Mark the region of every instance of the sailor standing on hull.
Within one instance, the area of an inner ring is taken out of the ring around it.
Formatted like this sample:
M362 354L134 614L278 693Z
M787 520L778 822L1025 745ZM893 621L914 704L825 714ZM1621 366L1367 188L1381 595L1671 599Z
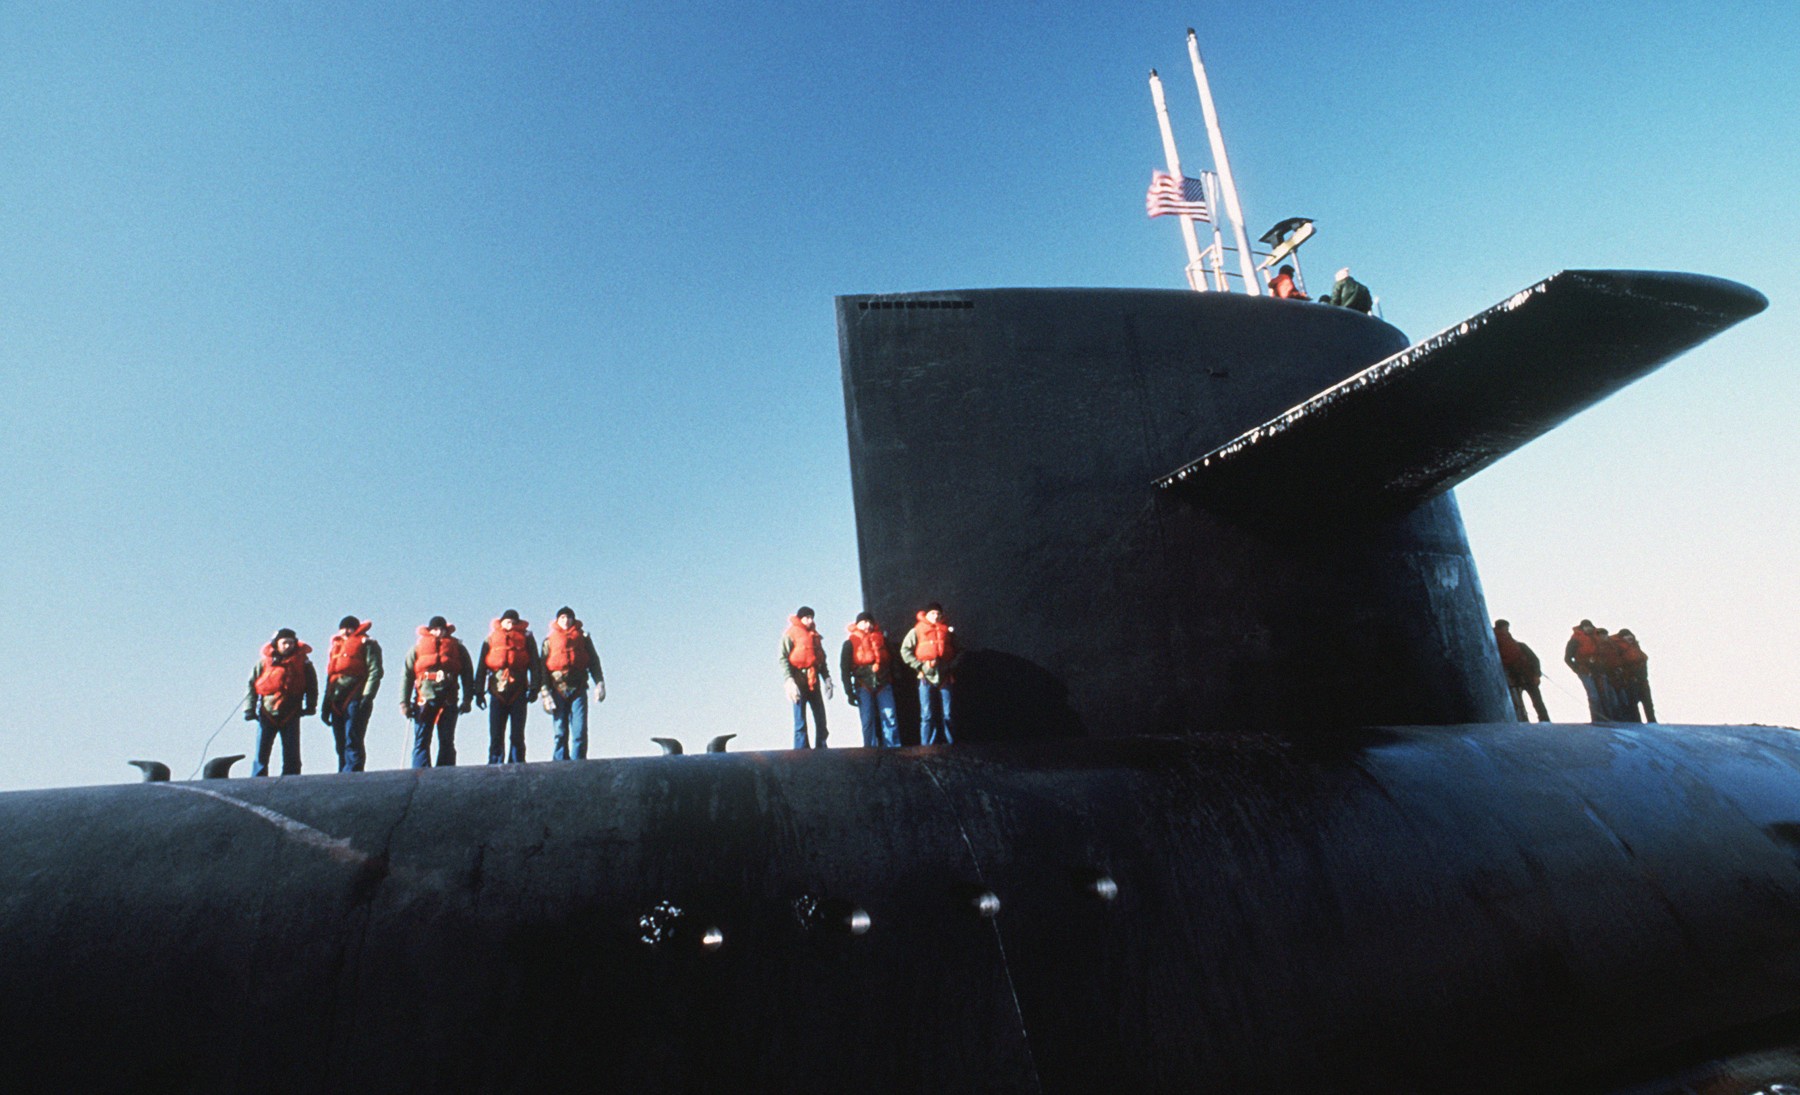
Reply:
M363 771L366 763L366 731L383 675L382 651L378 643L368 636L372 624L348 615L342 619L329 647L325 693L319 716L332 729L340 772Z
M489 764L523 763L527 757L524 730L530 705L538 697L540 663L536 641L516 610L508 609L496 620L480 651L475 684L475 702L489 712L490 741L487 760ZM506 731L509 725L511 731L509 744Z
M316 671L308 657L311 647L300 642L292 629L282 627L262 649L260 659L250 676L245 719L260 724L251 776L266 777L273 744L278 736L282 744L282 775L301 774L299 719L315 713L319 692Z
M459 715L471 710L475 683L471 660L464 644L453 636L455 628L439 615L418 630L419 639L405 662L402 713L413 723L414 737L411 764L413 768L431 767L430 746L434 730L438 739L438 767L456 765L455 729Z
M587 685L591 678L594 685L594 703L604 702L606 687L600 660L591 638L571 607L565 606L558 610L550 632L544 641L542 655L542 676L545 704L553 719L553 760L586 759L588 751L588 727L589 717Z
M809 747L826 748L828 734L824 700L833 696L833 688L822 639L816 629L814 609L802 605L790 618L781 640L780 663L782 667L785 693L793 709L794 749L809 749L806 718L807 708L811 708L816 728L816 744Z
M944 621L942 606L933 601L916 616L916 624L903 639L900 652L902 659L918 675L920 710L919 740L922 745L954 743L954 725L952 701L955 662L958 654L952 628Z
M848 636L840 651L840 675L844 681L848 702L859 710L864 748L899 747L896 710L892 685L892 658L886 637L868 611L859 613L848 630Z

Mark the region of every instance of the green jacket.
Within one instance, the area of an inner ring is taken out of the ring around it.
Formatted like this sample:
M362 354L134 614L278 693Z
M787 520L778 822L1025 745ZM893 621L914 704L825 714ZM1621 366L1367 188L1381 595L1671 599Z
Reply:
M453 639L460 656L460 667L442 681L427 680L417 681L415 668L418 651L416 644L409 652L404 665L403 682L407 700L421 704L436 702L446 706L456 704L464 687L472 698L475 685L475 677L466 645L460 639Z
M795 667L789 659L796 647L793 631L797 625L791 623L789 628L783 632L780 649L780 663L784 680L792 680L804 690L808 687L806 670ZM817 659L813 668L819 680L824 681L830 679L828 659L824 651L823 639L814 628L810 633L817 646Z
M937 660L933 666L928 667L915 656L918 639L918 630L916 626L908 631L902 642L900 652L901 658L921 679L934 686L940 687L952 683L954 678L954 666L960 652L953 633L948 641L945 655Z
M317 672L313 663L302 654L289 655L304 658L305 678L305 688L301 706L295 711L317 710L319 691ZM259 711L259 702L262 698L256 692L255 687L262 670L262 662L260 656L250 672L247 688L247 710L254 712Z
M1365 313L1370 313L1373 305L1372 296L1368 288L1349 276L1335 283L1327 300L1329 304L1346 307Z
M365 702L373 700L379 691L384 674L384 667L382 651L378 643L371 638L366 638L361 649L368 669L360 691L360 698ZM334 693L331 681L326 681L325 703L329 705L337 703L340 697Z
M528 630L525 635L528 660L524 681L514 681L514 687L508 691L510 695L518 695L518 685L522 683L527 699L535 699L542 684L542 663L535 637ZM486 664L491 647L489 641L484 639L477 662L475 685L476 692L485 691L500 695L498 685L498 673L490 669Z

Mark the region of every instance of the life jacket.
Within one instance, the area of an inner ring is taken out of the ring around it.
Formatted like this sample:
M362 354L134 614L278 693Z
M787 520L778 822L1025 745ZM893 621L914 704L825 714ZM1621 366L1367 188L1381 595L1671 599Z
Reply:
M367 636L372 626L372 621L364 621L355 628L347 632L341 630L332 637L329 649L327 672L327 681L336 681L342 678L350 678L360 683L365 680L368 672L367 656L364 649L368 641Z
M804 671L808 688L816 687L818 676L818 666L822 659L822 642L816 630L803 626L798 616L789 616L789 625L783 637L792 645L786 660L793 667Z
M529 666L530 658L527 645L528 635L528 623L522 620L514 622L514 626L510 631L501 627L501 621L495 620L488 639L488 649L484 662L489 670L522 671Z
M463 654L457 641L453 637L454 625L445 625L443 637L433 636L428 628L422 626L417 629L419 638L415 647L414 670L415 692L419 683L429 680L438 682L453 681L463 668Z
M1622 661L1625 667L1630 670L1636 670L1647 664L1648 657L1635 640L1624 640L1620 639L1618 644Z
M871 667L878 675L887 659L886 637L878 626L874 625L865 633L852 624L849 628L849 639L852 645L852 661L854 665Z
M1596 636L1594 662L1600 669L1607 671L1616 670L1624 663L1619 643L1610 636Z
M920 612L916 614L916 625L917 639L913 655L919 662L931 662L946 657L951 650L950 627L941 619L936 623L932 623L927 620L927 613Z
M1584 631L1578 627L1573 630L1571 641L1575 648L1574 656L1578 662L1586 663L1594 659L1598 651L1597 635Z
M581 623L578 619L574 624L565 629L559 624L555 624L543 643L543 661L545 670L551 673L579 673L589 668L590 661L585 634Z
M311 647L304 643L297 643L293 651L287 655L277 655L272 641L262 648L262 661L254 687L256 694L264 699L264 708L271 717L281 715L303 696L306 688L306 668Z
M1306 299L1304 295L1299 291L1291 275L1279 274L1269 282L1269 288L1273 296L1279 299Z

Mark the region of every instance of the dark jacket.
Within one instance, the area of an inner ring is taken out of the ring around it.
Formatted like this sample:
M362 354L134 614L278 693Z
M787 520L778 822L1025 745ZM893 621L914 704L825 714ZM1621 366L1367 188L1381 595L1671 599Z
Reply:
M891 643L884 643L888 652L878 666L859 666L854 663L854 641L847 638L841 648L839 661L840 675L847 689L865 689L872 692L892 683L893 652Z
M524 693L528 699L535 699L541 686L542 668L541 656L534 636L528 630L525 634L525 646L528 657L525 676L522 681L516 681L508 696L519 695L519 685L523 685ZM491 643L484 638L476 665L475 688L477 692L490 691L499 696L498 673L486 665ZM592 664L598 665L596 656Z
M1372 296L1368 288L1350 276L1336 282L1327 300L1330 304L1349 308L1366 314L1372 311Z

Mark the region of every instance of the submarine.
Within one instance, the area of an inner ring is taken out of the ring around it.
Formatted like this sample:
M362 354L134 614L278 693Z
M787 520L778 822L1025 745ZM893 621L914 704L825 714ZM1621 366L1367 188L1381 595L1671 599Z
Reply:
M1768 305L1747 285L1685 273L1568 269L1417 343L1368 314L1240 293L1116 289L991 289L848 295L835 301L865 602L886 623L940 599L962 635L955 746L699 755L240 780L213 779L0 794L0 1047L12 1090L575 1092L1536 1092L1768 1094L1800 1088L1800 737L1779 727L1523 724L1514 721L1453 487L1488 464Z

